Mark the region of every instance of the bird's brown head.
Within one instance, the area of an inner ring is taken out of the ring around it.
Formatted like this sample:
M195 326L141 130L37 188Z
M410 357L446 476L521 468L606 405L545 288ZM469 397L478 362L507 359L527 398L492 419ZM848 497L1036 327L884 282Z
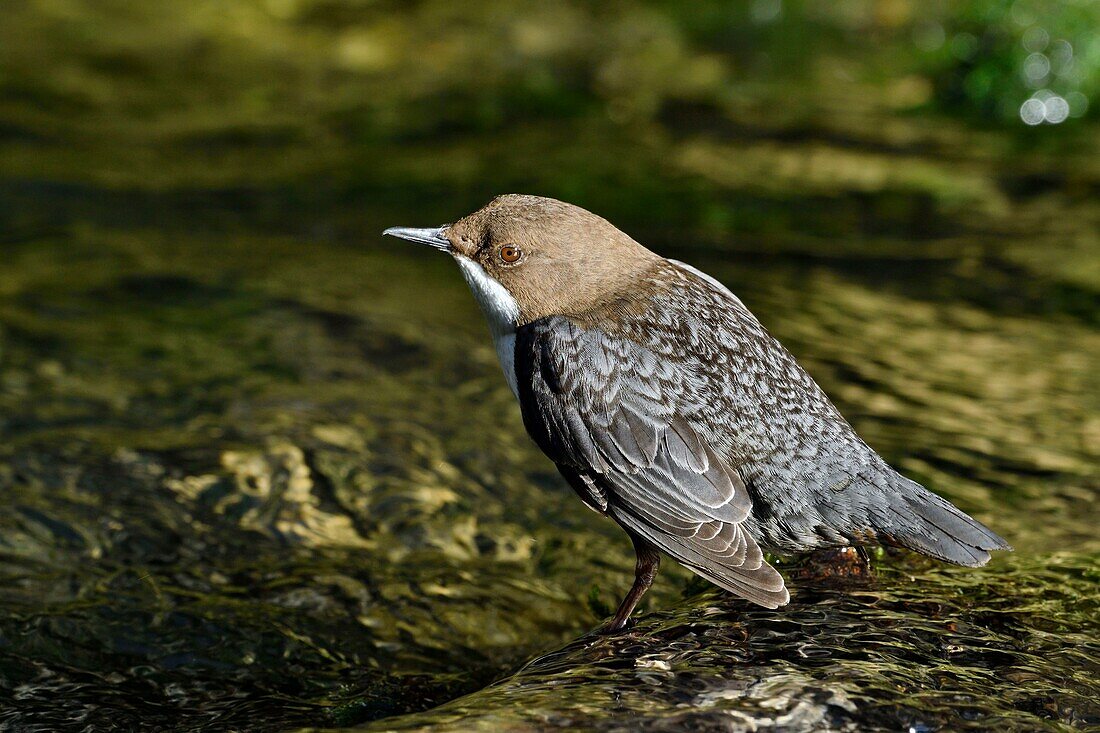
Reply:
M516 326L550 315L567 315L585 312L613 299L660 259L604 219L576 206L545 197L509 194L497 197L479 210L449 225L433 229L391 228L384 233L426 244L451 253L458 261L470 285L492 323L494 317L489 308L514 308ZM486 304L493 298L514 303Z

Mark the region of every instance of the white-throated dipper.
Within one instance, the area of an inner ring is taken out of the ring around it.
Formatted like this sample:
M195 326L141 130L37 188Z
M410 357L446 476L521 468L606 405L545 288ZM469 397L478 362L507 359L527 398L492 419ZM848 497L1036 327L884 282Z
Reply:
M990 550L1010 549L1002 538L937 495L895 471L859 437L811 377L733 294L716 280L689 265L654 254L602 218L576 206L544 197L505 194L454 224L425 229L390 227L385 234L425 244L454 256L485 315L509 386L517 397L527 431L589 507L614 519L631 537L637 554L635 581L606 630L620 630L657 573L660 550L723 589L773 609L790 601L782 576L763 558L762 548L782 554L872 544L899 546L959 565L978 566L988 562Z

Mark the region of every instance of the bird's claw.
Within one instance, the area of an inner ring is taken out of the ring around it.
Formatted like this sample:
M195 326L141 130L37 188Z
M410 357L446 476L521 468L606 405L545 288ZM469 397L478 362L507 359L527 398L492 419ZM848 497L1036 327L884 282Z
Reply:
M595 633L600 636L613 636L628 631L636 626L636 621L632 618L628 618L617 624L614 619L598 628Z

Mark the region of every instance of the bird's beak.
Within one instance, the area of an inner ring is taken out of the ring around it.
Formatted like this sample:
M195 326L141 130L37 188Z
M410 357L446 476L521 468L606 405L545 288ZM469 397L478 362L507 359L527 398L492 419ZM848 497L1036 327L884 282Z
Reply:
M444 236L444 231L448 228L445 226L435 228L392 227L385 230L383 234L426 245L440 250L449 252L452 248L451 242Z

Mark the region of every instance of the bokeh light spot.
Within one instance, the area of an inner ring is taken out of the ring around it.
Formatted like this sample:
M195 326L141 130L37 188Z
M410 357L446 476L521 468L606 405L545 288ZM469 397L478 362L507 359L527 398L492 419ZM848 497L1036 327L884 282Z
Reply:
M1048 123L1055 124L1059 124L1067 119L1069 115L1069 106L1066 100L1060 96L1055 96L1044 102L1044 118Z
M1069 107L1069 113L1071 117L1078 118L1085 115L1089 106L1089 99L1085 94L1079 91L1073 91L1066 95L1066 100Z
M750 7L750 16L754 23L769 23L779 18L782 13L782 0L753 0Z
M1041 83L1049 74L1051 66L1048 57L1041 53L1032 53L1025 59L1023 67L1026 80L1031 84Z
M1030 52L1036 53L1045 50L1049 42L1049 33L1043 28L1039 26L1033 26L1026 31L1023 37L1022 42L1024 48Z
M1026 124L1034 126L1043 122L1045 118L1045 105L1040 99L1032 98L1025 101L1020 107L1019 114L1022 121Z

